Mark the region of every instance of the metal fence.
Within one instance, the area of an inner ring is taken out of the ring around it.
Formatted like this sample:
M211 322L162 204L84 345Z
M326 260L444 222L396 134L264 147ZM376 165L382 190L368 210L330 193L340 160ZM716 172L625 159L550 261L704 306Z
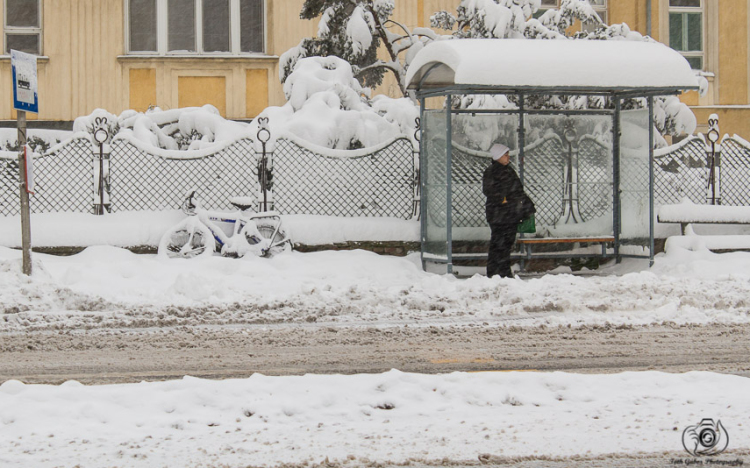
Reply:
M412 142L402 137L374 151L331 151L311 149L309 144L281 137L268 155L271 172L274 209L285 214L311 214L335 216L387 216L408 219L413 218L417 173ZM114 139L104 170L107 208L111 211L178 209L186 190L196 187L208 208L231 209L228 199L233 196L255 197L259 196L258 165L264 152L254 139L240 139L214 153L166 152L151 154L127 139ZM537 208L537 223L550 225L558 221L568 207L585 221L602 216L612 209L611 150L606 144L590 136L583 135L569 148L557 134L548 134L525 147L524 183ZM76 137L35 158L36 193L31 199L32 212L95 212L99 199L95 196L99 181L99 154L87 137ZM657 205L678 203L686 198L697 204L709 203L710 168L706 137L698 135L655 153L655 201ZM456 227L484 226L484 197L481 191L482 174L489 161L488 156L457 146L453 153L452 178L453 222ZM725 136L718 146L716 186L718 198L723 205L750 205L750 143L736 136ZM0 216L19 214L19 183L17 160L11 156L0 159ZM638 160L629 161L623 156L621 189L639 198L648 181L647 168ZM566 173L571 164L576 173L573 180ZM446 197L433 190L432 196Z
M91 212L94 185L93 171L94 161L90 141L85 138L74 138L39 157L34 158L35 193L30 199L30 208L32 212ZM19 172L17 159L0 159L0 214L6 216L16 215L20 213L19 189Z
M313 150L287 137L278 139L272 156L273 192L275 210L284 213L307 214L351 217L368 216L397 217L407 219L412 217L415 181L415 170L412 144L407 138L399 138L372 152L356 151L349 152L318 150Z
M697 205L711 203L710 154L710 146L702 134L688 138L678 144L658 152L655 157L655 203L659 205L680 203L683 199L688 199ZM716 200L723 205L734 206L750 206L750 143L736 136L725 136L717 149Z
M215 153L191 157L179 157L172 152L165 154L150 154L126 140L115 140L112 145L109 167L111 211L165 210L179 208L186 192L196 187L205 208L227 210L232 209L229 198L235 196L256 197L259 189L254 141L250 139L242 139Z

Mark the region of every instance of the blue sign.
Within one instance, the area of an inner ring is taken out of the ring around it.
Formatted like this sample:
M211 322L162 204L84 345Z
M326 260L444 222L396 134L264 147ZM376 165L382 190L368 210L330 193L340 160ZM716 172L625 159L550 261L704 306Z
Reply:
M14 100L13 107L17 110L38 113L37 74L37 67L36 56L15 50L11 50L11 60L13 84L13 94Z

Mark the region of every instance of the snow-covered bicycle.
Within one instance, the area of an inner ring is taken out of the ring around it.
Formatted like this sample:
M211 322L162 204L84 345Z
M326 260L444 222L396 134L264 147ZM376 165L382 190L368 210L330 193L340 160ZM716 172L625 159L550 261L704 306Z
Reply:
M250 211L255 202L246 198L236 197L229 200L237 208L235 212L221 212L204 209L195 190L189 190L181 207L187 218L171 228L163 235L158 250L159 255L174 258L190 258L202 256L211 256L217 249L222 256L242 257L248 254L263 257L268 257L292 250L292 241L282 224L279 214L271 211L258 213Z

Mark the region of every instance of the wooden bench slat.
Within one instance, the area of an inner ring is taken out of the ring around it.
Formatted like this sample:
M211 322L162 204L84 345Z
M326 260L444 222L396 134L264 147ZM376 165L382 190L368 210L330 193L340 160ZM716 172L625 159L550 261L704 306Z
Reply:
M598 238L521 238L517 239L517 243L526 244L536 244L559 243L567 243L588 242L595 243L610 242L614 242L614 237L600 237Z

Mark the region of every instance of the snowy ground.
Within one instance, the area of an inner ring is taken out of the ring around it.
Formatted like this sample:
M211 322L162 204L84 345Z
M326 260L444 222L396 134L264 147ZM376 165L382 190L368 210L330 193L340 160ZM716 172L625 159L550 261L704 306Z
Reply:
M749 450L750 379L710 373L666 374L654 372L588 376L559 373L495 373L424 376L394 371L379 375L275 377L256 375L246 380L206 381L191 378L168 382L84 387L72 381L60 386L27 385L8 380L0 388L0 466L269 466L329 461L354 466L370 462L475 462L481 457L531 457L682 452L682 429L705 418L721 419L730 436L730 450ZM534 279L459 279L422 272L416 254L404 258L381 256L366 251L293 253L272 258L169 260L152 255L137 255L119 247L93 246L70 258L34 254L35 273L30 279L20 273L20 252L0 246L0 335L67 330L240 324L313 322L343 325L450 325L579 326L594 324L713 323L750 324L750 253L714 254L698 246L692 251L677 246L660 256L652 269L643 261L608 266L592 276L550 275ZM93 245L98 239L89 232L51 225L36 232L69 245ZM119 232L113 217L110 235L139 236L147 241L158 237L161 227L123 221ZM394 238L405 237L414 224L383 223ZM359 240L364 228L348 231L341 225L334 231L340 240ZM12 232L7 222L0 225L0 232ZM320 230L312 229L302 235L320 235Z
M85 387L72 381L60 386L26 386L14 380L0 385L0 463L4 466L97 466L182 467L205 466L265 466L329 462L359 467L369 462L389 463L460 461L476 463L480 457L533 457L681 451L683 429L707 417L720 418L734 450L749 446L750 379L699 372L676 375L651 372L596 376L555 373L489 373L428 376L394 371L379 375L272 377L257 375L245 380L208 381L191 378L169 382Z

